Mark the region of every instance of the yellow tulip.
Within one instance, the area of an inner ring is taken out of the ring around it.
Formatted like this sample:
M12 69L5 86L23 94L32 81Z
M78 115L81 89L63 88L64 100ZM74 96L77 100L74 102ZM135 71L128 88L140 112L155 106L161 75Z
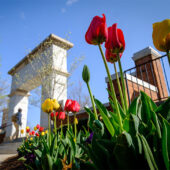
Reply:
M24 134L24 129L21 129L21 134Z
M31 141L34 139L31 137L30 140Z
M53 101L53 108L56 112L60 107L60 106L56 99L51 100Z
M36 125L34 128L35 132L37 129Z
M53 99L52 101L49 97L48 99L46 99L42 105L42 110L47 113L51 113L53 110Z
M153 24L153 31L152 36L154 45L156 49L160 51L167 52L170 50L170 19L166 19L166 20L161 21L163 22L158 22Z
M44 136L46 134L43 132L41 132L41 135Z
M76 117L74 121L75 121L75 124L78 124L78 119Z
M28 125L26 128L26 130L30 129Z
M46 130L45 133L46 135L48 132L48 130Z

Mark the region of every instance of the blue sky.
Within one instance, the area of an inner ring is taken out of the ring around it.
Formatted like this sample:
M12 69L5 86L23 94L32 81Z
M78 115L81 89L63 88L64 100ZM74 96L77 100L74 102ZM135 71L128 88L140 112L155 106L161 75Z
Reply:
M104 102L108 102L107 97L105 78L106 72L97 46L90 45L85 42L84 36L92 19L96 15L101 15L103 12L106 16L107 22L107 26L110 26L114 23L118 23L118 27L122 29L124 33L126 44L126 48L121 60L122 60L123 69L127 69L134 66L134 64L131 58L134 52L136 52L148 46L153 46L152 37L152 23L164 20L165 19L170 18L170 14L169 10L170 2L169 0L119 0L120 1L112 0L0 0L0 48L1 66L0 71L2 76L10 82L11 82L11 78L7 73L13 66L23 58L26 54L43 40L51 33L53 33L65 39L69 33L69 41L73 43L74 47L69 51L68 60L68 68L75 58L83 55L85 58L82 63L74 73L70 81L77 82L82 79L81 78L82 69L84 64L88 64L91 74L91 79L90 84L95 97ZM28 116L29 122L35 123L37 119L39 122L39 109L32 107L29 110ZM112 73L114 73L113 66L109 64ZM32 120L34 111L36 115L34 120ZM86 93L86 86L83 87Z

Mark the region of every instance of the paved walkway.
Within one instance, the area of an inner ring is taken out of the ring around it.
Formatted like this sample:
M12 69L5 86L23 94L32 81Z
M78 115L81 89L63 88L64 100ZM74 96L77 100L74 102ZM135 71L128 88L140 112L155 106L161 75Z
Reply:
M15 154L0 154L0 164L5 160L10 157L17 155Z

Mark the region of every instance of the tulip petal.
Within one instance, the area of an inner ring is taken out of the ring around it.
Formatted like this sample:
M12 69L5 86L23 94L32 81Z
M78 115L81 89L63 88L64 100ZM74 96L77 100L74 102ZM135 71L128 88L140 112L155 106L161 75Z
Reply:
M119 40L117 29L117 24L118 23L112 25L112 34L111 32L112 36L112 42L114 47L116 48L120 48L121 46L121 44Z
M121 42L122 48L121 52L123 52L125 48L125 42L123 32L121 29L117 29L117 31L119 39L120 44Z
M105 44L105 46L112 54L115 53L122 53L124 51L125 47L125 42L123 33L121 29L117 29L117 23L114 24L110 27L108 29L108 39ZM108 53L107 51L106 55Z
M163 22L158 22L153 24L153 34L152 32L153 43L156 49L158 49L159 51L168 52L166 51L170 50L170 48L169 41L170 41L168 37L169 37L170 31L170 19L166 19L166 20L161 21Z

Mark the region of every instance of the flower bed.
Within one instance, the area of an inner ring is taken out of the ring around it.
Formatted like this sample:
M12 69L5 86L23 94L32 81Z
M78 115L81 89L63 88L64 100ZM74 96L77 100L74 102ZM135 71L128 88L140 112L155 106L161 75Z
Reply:
M117 28L117 24L113 24L111 27L107 28L105 15L103 13L103 17L95 16L92 21L86 33L85 38L89 44L98 46L105 66L109 82L110 89L108 91L110 97L109 100L112 112L110 111L98 100L93 95L90 86L90 72L87 66L84 66L82 74L83 79L87 86L93 107L93 111L85 107L85 109L89 116L87 126L77 130L78 121L75 114L81 109L77 101L67 100L64 108L61 108L57 101L49 98L45 100L42 106L43 111L48 114L48 131L38 125L31 132L29 127L26 128L27 136L22 145L17 149L20 156L20 160L24 161L25 166L29 169L102 169L169 169L170 167L169 155L170 151L170 137L169 139L170 131L169 115L170 113L170 98L157 108L156 104L145 93L141 91L139 96L132 102L130 106L128 105L121 63L121 58L125 49L125 42L123 32L121 29ZM163 29L166 28L165 33L158 37L157 38L153 32L153 38L156 38L156 46L163 41L162 45L164 45L168 56L169 57L170 46L168 45L170 32L170 19L165 22L163 22ZM118 101L115 94L115 90L112 82L107 62L113 64L117 79L118 89L120 94L121 104ZM74 125L70 124L69 119L69 115L71 112L74 116ZM106 51L104 56L101 44L105 42ZM57 116L60 121L60 127L56 127L56 122ZM121 79L119 80L117 69L117 63L118 63ZM67 123L63 131L63 120L67 119ZM51 120L54 120L54 129L51 129ZM161 26L157 31L157 35L160 29L161 31ZM165 43L162 39L166 39Z

